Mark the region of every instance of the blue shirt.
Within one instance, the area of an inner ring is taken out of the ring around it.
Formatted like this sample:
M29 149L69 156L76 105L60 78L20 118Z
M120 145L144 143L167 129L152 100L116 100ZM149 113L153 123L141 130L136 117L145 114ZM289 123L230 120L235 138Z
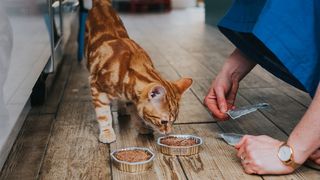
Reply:
M222 33L232 42L245 54L250 58L256 61L263 67L272 73L276 76L294 86L307 92L313 97L320 82L320 0L292 0L288 1L276 0L235 0L233 4L227 13L219 23L218 26Z

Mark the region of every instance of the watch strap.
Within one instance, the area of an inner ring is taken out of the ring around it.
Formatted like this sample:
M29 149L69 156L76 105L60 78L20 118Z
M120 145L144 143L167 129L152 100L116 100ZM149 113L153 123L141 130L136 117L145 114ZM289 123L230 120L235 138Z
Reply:
M282 146L286 146L290 148L292 153L290 159L287 161L282 161L280 158L280 160L284 165L292 167L294 169L296 169L302 165L300 164L295 162L294 159L294 151L292 147L286 143L285 142L281 144L279 148L279 150Z
M286 164L294 169L296 169L302 165L295 162L292 160L289 161L291 162L285 163Z

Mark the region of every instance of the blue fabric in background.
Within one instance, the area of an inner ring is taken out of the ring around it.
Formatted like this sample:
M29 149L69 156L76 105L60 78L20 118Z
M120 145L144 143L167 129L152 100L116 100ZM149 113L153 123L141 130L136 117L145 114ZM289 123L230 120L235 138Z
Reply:
M313 97L320 81L320 0L292 0L288 1L278 0L235 0L232 6L227 13L219 23L218 26L223 34L250 58L256 61L263 67L278 77L292 85L307 92ZM273 54L275 58L264 55L265 50L256 47L256 41L261 42L265 48ZM252 40L251 36L257 40Z
M86 11L80 11L79 14L79 24L78 41L78 60L79 62L83 60L84 54L85 35L85 25L88 14L88 12Z

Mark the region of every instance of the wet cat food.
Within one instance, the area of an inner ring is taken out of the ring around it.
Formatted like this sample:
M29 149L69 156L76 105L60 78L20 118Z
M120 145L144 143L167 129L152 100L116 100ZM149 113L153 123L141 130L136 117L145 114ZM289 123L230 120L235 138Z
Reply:
M197 144L196 140L195 139L187 138L171 137L170 136L165 138L164 138L159 141L163 144L165 144L169 146L191 146Z
M151 154L143 150L124 150L116 153L115 156L118 160L122 161L131 162L137 162L146 161L151 158Z
M149 148L141 147L129 147L115 150L111 153L111 157L113 161L114 166L118 168L119 170L127 172L134 172L134 173L146 171L151 168L153 164L153 160L155 156L155 155Z
M159 147L160 152L164 154L174 156L174 155L181 156L187 156L197 154L199 153L199 148L202 144L203 142L201 138L196 136L190 135L185 135L181 134L179 135L172 135L161 137L158 138L157 143Z

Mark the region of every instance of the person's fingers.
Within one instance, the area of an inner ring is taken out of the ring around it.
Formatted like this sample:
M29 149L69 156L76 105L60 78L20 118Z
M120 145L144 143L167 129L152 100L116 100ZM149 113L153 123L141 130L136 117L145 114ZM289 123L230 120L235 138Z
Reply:
M240 142L236 145L241 145L238 151L237 155L241 160L241 165L243 166L244 170L245 173L250 174L256 174L257 172L255 169L254 165L253 165L251 157L247 155L246 149L247 144L246 143L248 139L248 136L244 136L244 138L242 138L242 142Z
M242 160L246 158L245 146L244 145L242 146L238 149L237 156L238 158L242 159Z
M250 168L245 168L244 171L246 174L256 174L256 172Z
M220 121L225 121L230 119L231 118L227 115L223 113L221 115L217 116L216 115L212 113L212 117L215 119L218 119Z
M256 174L256 170L255 172L251 164L249 159L245 159L241 161L241 163L243 167L245 173L250 174Z
M227 100L228 105L232 107L234 105L237 94L238 89L239 87L239 83L235 81L234 81L231 88L230 92L228 93Z
M225 120L228 119L228 115L224 113L221 112L218 106L217 99L216 94L215 96L215 92L212 88L209 93L206 97L205 100L205 104L212 113L214 117L221 120Z
M214 88L215 92L215 93L217 97L218 106L220 110L222 113L226 113L227 109L227 103L225 97L225 93L223 89L224 88L218 87L215 90Z
M315 152L311 154L309 158L312 160L320 159L320 149L316 150Z
M231 103L230 105L227 99L227 110L231 110L235 109L233 105Z
M313 153L313 154L309 156L309 160L310 160L318 165L320 165L320 149L319 149L317 150Z
M206 97L205 103L208 108L214 115L215 116L218 118L222 118L224 117L224 113L221 113L219 109L216 100L217 102L216 98L212 97Z
M235 148L239 149L242 145L243 147L243 145L246 141L248 137L248 135L244 135L246 136L243 136L241 140L235 145Z

